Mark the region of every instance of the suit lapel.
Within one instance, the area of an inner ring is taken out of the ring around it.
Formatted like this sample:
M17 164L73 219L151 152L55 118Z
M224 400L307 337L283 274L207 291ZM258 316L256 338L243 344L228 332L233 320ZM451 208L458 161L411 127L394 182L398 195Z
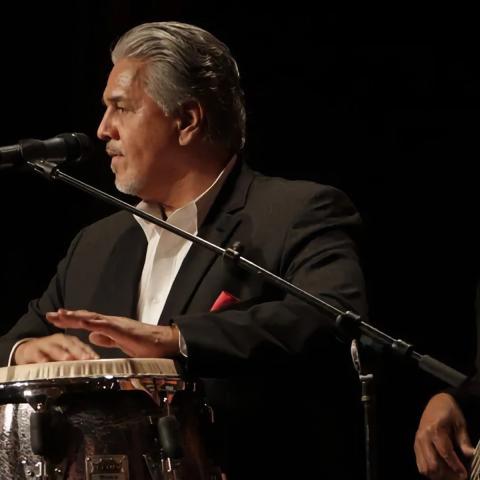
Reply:
M199 231L199 236L210 242L223 247L227 244L233 233L241 222L241 211L245 203L249 188L253 178L253 173L240 160L230 174ZM159 324L168 324L172 316L184 313L197 287L202 280L217 257L215 253L197 244L193 244L181 266L170 292L160 318Z
M147 243L144 233L132 216L128 214L126 218L127 225L115 244L104 267L100 283L101 287L93 300L95 310L104 313L111 315L127 316L133 318L137 317L138 288L146 251Z

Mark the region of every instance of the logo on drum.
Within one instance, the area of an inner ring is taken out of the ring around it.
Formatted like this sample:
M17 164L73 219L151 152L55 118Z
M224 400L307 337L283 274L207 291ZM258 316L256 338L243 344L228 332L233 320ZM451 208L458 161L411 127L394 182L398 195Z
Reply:
M129 474L128 459L126 455L91 455L85 458L85 462L86 480L129 480Z

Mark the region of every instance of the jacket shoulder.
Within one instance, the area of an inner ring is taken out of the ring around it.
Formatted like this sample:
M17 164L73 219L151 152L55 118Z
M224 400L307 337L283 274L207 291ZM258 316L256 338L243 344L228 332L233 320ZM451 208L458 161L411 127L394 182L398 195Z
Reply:
M118 212L103 218L87 226L83 230L83 235L86 236L91 237L95 236L100 238L114 234L118 235L122 232L136 227L140 228L138 224L131 213L124 211Z
M291 180L279 177L270 177L254 172L254 177L250 191L250 199L257 205L263 204L269 206L277 212L280 210L284 215L290 213L294 216L306 208L310 208L314 205L330 205L336 209L347 210L355 210L350 198L341 190L329 185L309 181L297 180Z

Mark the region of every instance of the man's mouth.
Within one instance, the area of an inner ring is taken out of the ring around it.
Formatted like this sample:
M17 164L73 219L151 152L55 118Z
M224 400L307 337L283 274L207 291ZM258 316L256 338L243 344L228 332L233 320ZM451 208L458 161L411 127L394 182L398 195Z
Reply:
M122 156L124 155L120 152L116 150L111 150L107 149L106 151L109 156L113 158L114 157Z

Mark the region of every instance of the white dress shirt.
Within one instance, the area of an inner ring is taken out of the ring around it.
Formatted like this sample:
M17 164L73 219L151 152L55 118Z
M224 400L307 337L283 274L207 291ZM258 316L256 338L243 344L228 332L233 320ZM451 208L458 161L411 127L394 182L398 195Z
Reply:
M137 307L137 317L139 321L153 325L157 324L174 281L192 243L139 217L135 216L135 218L142 228L146 236L148 243L145 261L139 287L139 299ZM194 235L198 234L198 229L206 217L217 195L235 162L235 158L232 158L210 187L205 190L200 196L170 214L166 221ZM163 212L160 206L141 202L137 207L155 216L162 218Z

